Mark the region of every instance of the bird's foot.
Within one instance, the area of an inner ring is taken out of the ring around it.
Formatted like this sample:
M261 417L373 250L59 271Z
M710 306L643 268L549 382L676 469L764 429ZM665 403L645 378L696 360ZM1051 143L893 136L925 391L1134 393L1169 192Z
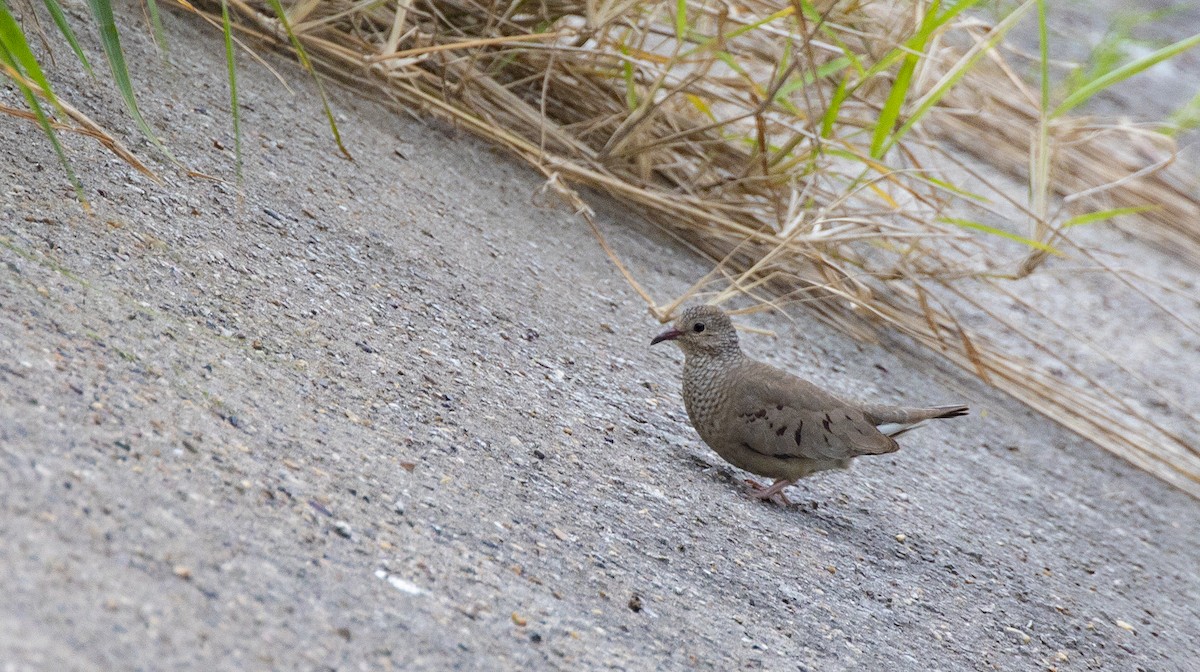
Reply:
M794 481L783 479L777 479L771 486L765 486L753 480L748 479L744 482L751 487L753 491L751 494L756 498L768 501L777 498L784 505L791 507L792 503L783 492L784 488L792 485Z

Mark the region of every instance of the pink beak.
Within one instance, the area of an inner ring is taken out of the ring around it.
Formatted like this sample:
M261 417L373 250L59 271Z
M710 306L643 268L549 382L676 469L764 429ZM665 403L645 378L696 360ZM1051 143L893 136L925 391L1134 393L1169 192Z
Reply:
M674 340L683 335L683 332L676 329L670 329L662 333L652 339L651 346L664 341Z

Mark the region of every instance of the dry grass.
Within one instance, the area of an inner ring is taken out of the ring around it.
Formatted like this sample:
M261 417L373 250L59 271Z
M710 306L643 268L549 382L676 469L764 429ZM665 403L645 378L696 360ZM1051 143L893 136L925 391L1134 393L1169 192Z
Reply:
M939 21L926 2L651 2L613 1L520 3L303 0L286 4L289 26L317 69L403 107L441 116L515 153L539 170L601 236L575 189L583 185L615 195L718 264L693 290L715 301L745 293L768 305L800 304L857 338L874 339L880 326L902 333L1169 483L1200 497L1200 455L1194 445L1165 428L1064 356L1041 345L1039 329L1056 328L1057 316L1041 314L1038 329L1025 329L989 306L989 297L1004 296L1035 312L1003 279L1028 275L1053 253L1095 260L1093 252L1073 245L1062 225L1083 207L1157 204L1144 220L1162 223L1152 234L1197 249L1195 188L1159 171L1174 154L1154 135L1128 130L1097 133L1082 120L1058 119L1037 143L1040 106L994 47L1012 22L991 26L959 15ZM242 38L289 49L289 37L268 3L229 0ZM1046 159L1032 197L979 175L961 158L965 148L1008 172L1028 174L1031 146ZM661 320L689 296L660 302L604 247ZM1014 339L1027 344L1041 364L999 346ZM201 0L198 9L219 21L221 3ZM955 312L966 309L975 317L969 330ZM1153 293L1129 282L1141 300L1154 301ZM1045 360L1072 373L1054 376Z

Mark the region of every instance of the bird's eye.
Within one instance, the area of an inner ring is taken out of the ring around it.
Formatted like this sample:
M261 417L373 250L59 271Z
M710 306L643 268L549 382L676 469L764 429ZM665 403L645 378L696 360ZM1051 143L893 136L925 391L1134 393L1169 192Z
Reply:
M693 327L693 331L697 333L702 333L705 329L705 325L702 323L696 323Z

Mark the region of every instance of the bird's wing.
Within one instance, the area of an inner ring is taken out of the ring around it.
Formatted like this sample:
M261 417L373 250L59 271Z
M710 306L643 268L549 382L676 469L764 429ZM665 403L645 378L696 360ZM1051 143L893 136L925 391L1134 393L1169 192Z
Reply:
M745 369L734 384L731 415L727 421L732 440L744 444L757 452L778 457L799 457L807 459L842 459L861 455L889 453L898 449L896 442L879 431L858 408L804 380L765 364L754 362Z

